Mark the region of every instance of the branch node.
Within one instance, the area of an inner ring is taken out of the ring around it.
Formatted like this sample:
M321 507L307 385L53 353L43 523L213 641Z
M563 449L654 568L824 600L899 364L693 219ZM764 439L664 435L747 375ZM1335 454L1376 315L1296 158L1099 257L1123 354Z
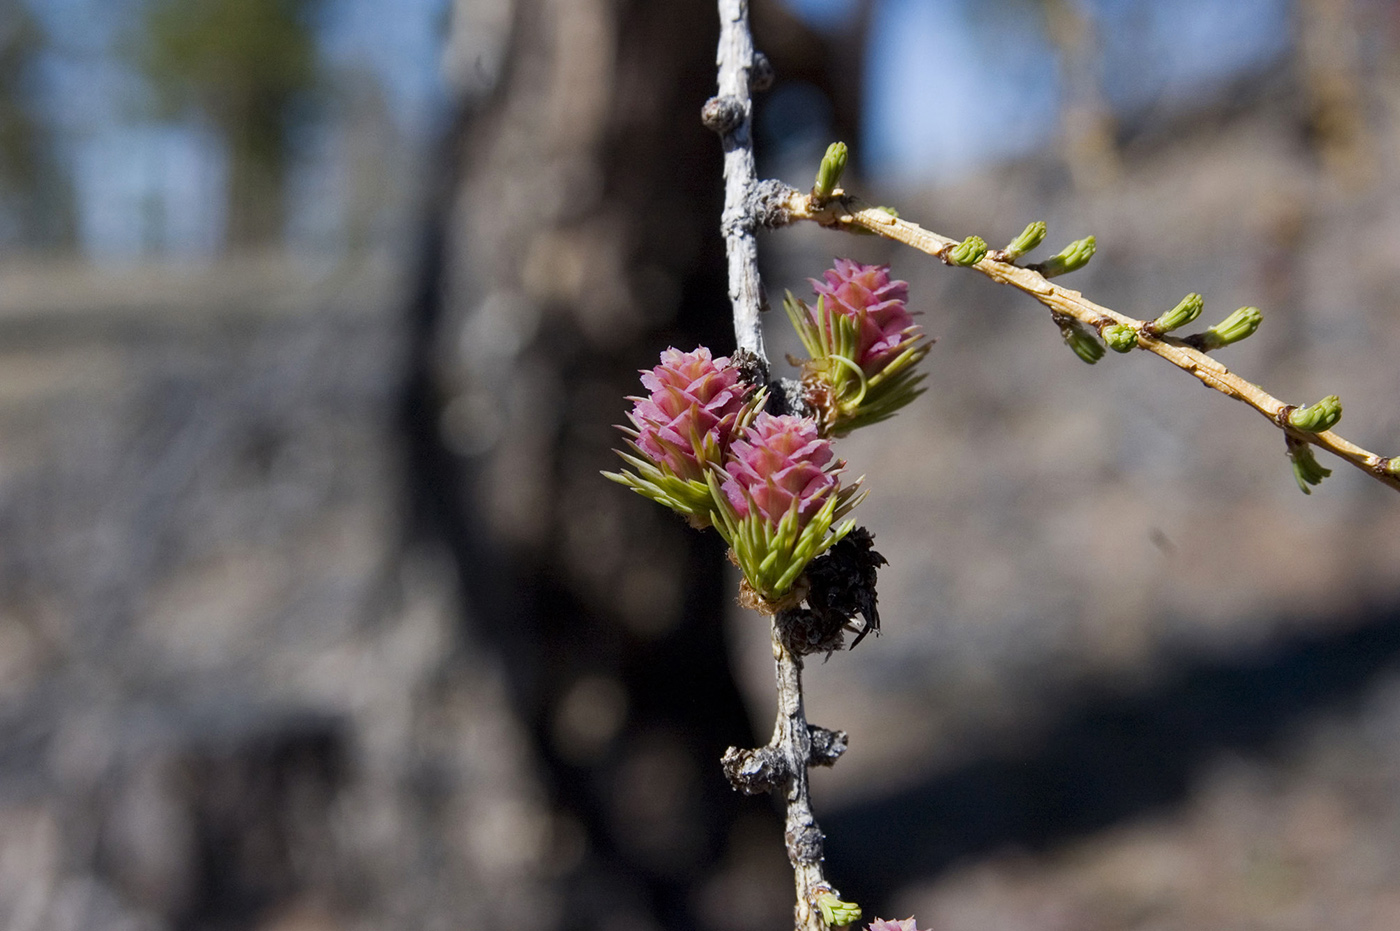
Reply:
M791 224L792 218L789 203L793 195L799 193L796 189L778 180L768 179L757 183L752 190L747 206L757 228L768 230L776 229Z
M721 230L726 239L737 237L751 237L756 227L754 216L749 210L738 210L731 212L726 210L721 219Z
M780 378L770 384L771 392L769 407L772 414L792 414L804 417L813 417L813 409L806 399L804 387L801 381L791 378Z
M722 758L721 763L726 777L734 789L746 795L756 795L770 792L786 783L791 774L787 759L771 745L751 750L741 750L735 747L728 748Z
M708 99L702 107L701 115L702 125L721 136L727 136L741 125L747 114L745 103L739 98L734 96L715 96Z
M823 858L823 846L824 836L814 824L807 823L789 829L784 833L790 862L794 864L818 864Z
M809 765L830 767L848 750L848 734L840 730L833 731L814 725L808 724L811 747L809 761Z
M753 352L743 348L738 348L731 355L731 361L738 370L741 381L757 389L765 386L768 382L768 369L766 361Z

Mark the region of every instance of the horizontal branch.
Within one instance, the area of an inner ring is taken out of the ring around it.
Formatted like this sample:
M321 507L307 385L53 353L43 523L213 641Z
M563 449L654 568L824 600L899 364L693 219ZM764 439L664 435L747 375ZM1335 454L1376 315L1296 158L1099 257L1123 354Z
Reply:
M1137 348L1150 352L1197 377L1202 383L1255 409L1297 443L1310 443L1331 452L1390 487L1400 491L1400 477L1390 472L1391 459L1371 452L1330 431L1313 433L1295 429L1287 420L1294 407L1269 394L1259 386L1239 376L1214 359L1178 338L1154 335L1144 328L1149 324L1087 300L1081 293L1055 285L1038 272L1006 260L992 251L970 266L993 280L1017 288L1039 301L1055 314L1067 316L1097 331L1114 323L1137 329ZM868 231L940 258L959 242L925 229L884 210L865 206L857 198L841 193L817 206L808 194L793 192L785 205L789 220L811 220L829 228Z

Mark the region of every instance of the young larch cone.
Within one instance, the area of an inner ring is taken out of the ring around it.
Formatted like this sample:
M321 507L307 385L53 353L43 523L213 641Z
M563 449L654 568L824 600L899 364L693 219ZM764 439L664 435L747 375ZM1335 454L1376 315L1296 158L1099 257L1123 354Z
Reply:
M854 525L850 520L833 530L832 524L858 504L857 483L843 489L837 477L843 464L834 460L829 441L820 437L816 422L809 418L759 412L730 445L722 486L714 473L709 477L716 504L715 525L728 544L750 590L775 610L811 560L847 534Z
M760 413L743 436L733 442L725 471L729 478L723 484L722 489L739 518L747 518L756 512L774 528L795 507L799 532L819 509L823 500L839 483L835 472L823 471L833 456L830 442L819 437L815 421L797 416Z
M866 265L847 259L836 258L834 269L824 272L822 281L810 279L814 292L822 299L817 307L810 309L815 323L818 313L839 313L855 322L857 339L853 361L869 376L875 375L895 356L910 337L910 330L916 325L907 308L908 285L905 281L892 279L888 265Z
M811 358L803 366L804 399L818 414L823 435L844 435L861 426L887 419L921 392L918 386L924 375L914 372L915 365L930 349L907 306L908 284L890 277L889 266L864 264L838 257L834 268L823 273L823 280L810 280L819 300L812 307L788 294L785 307Z
M697 528L710 526L715 505L708 472L722 464L735 429L741 427L763 403L763 392L751 395L751 387L742 379L740 369L725 357L713 358L710 350L702 346L688 353L670 347L662 353L659 366L640 374L648 396L630 398L635 404L629 415L633 428L622 428L632 452L618 452L630 469L603 475L684 515Z
M636 446L656 463L665 465L676 476L683 479L703 481L706 462L719 463L727 446L735 421L743 405L746 388L740 381L740 373L727 357L712 359L710 350L702 346L689 353L669 348L661 354L661 364L641 374L642 385L650 392L648 398L633 397L634 407L629 416L636 430Z
M890 920L877 918L867 926L867 931L918 931L914 917L902 920Z

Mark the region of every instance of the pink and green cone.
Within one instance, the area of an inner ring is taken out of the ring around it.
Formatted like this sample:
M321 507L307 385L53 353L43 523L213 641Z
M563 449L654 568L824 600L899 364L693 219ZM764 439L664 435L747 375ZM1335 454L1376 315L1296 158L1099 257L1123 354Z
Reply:
M656 368L641 373L642 384L650 393L645 397L633 397L632 428L620 428L628 435L629 452L618 453L631 469L604 475L686 516L695 527L709 526L714 503L706 473L723 462L735 429L748 421L763 399L758 396L746 407L749 386L741 381L739 369L726 357L713 358L709 349L701 347L689 353L668 347Z
M890 277L889 266L864 264L837 258L834 269L823 272L823 281L811 280L818 302L812 307L788 294L784 305L811 359L802 367L806 398L820 414L825 434L842 436L861 426L886 419L922 392L918 386L924 376L914 372L914 366L930 350L907 307L908 284Z
M914 917L902 920L890 920L877 918L867 926L866 931L918 931Z
M844 463L834 462L830 442L820 437L815 420L789 415L772 415L762 411L733 439L722 475L710 474L711 493L717 505L714 524L729 545L750 587L767 602L775 602L788 593L809 562L851 531L854 521L847 521L834 529L832 525L859 502L858 483L843 489L837 477Z

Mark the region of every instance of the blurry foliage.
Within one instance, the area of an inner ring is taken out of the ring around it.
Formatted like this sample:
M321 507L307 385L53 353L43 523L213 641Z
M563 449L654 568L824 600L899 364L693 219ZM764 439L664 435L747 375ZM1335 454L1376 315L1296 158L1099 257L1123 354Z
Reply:
M34 245L59 245L71 243L73 230L71 196L64 178L57 170L50 127L37 113L33 95L34 69L49 40L27 6L19 3L0 4L0 209L3 213L0 241L19 241Z
M312 27L322 0L148 0L136 53L137 61L154 88L158 107L169 116L194 111L210 122L223 137L230 160L228 242L237 247L277 239L282 231L282 198L298 104L315 90L318 79L317 49Z

